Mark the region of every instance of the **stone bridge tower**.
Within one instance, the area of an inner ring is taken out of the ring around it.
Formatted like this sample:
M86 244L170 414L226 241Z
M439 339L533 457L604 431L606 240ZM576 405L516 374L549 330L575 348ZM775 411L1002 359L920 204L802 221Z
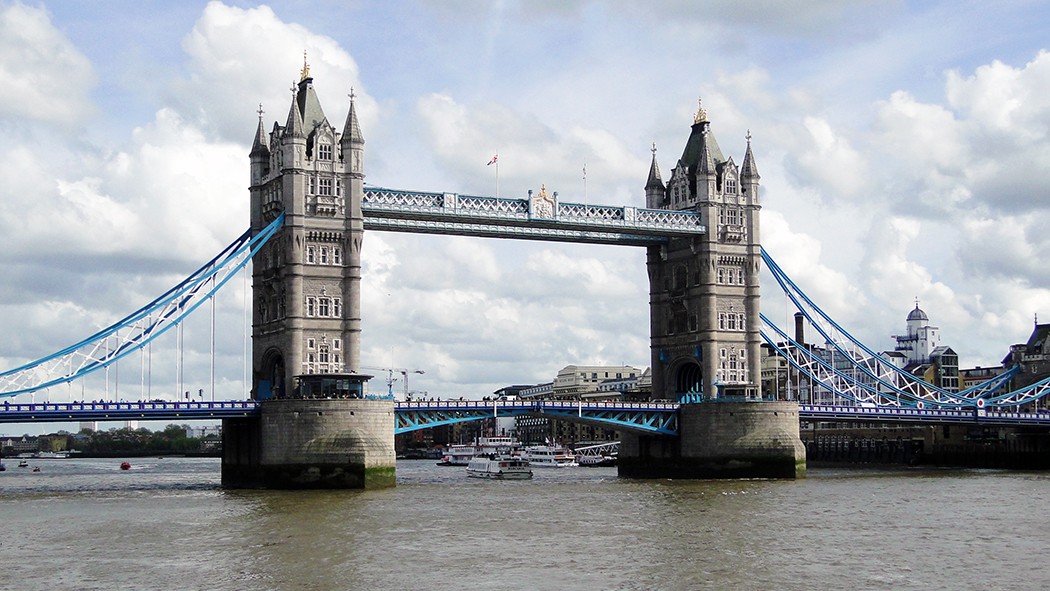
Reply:
M363 220L361 209L363 177L362 164L364 143L352 98L342 134L329 123L317 98L308 67L304 66L300 82L295 87L285 126L276 123L267 135L261 117L251 153L251 226L254 235L284 211L284 225L253 259L253 396L258 399L291 397L302 384L294 376L353 374L360 368L360 281Z
M361 249L364 229L361 207L363 195L363 139L351 91L349 111L341 133L329 123L318 101L308 67L305 63L299 82L291 88L293 94L285 126L276 123L267 134L261 115L251 152L251 227L254 235L283 213L283 225L253 258L253 358L252 397L260 401L260 417L223 420L222 485L237 488L366 488L392 486L395 482L394 401L369 398L364 389L368 376L359 374Z
M647 208L698 211L708 231L703 237L675 239L665 245L648 248L648 270L650 279L653 397L688 402L727 397L758 397L760 380L759 273L761 261L759 226L759 176L748 136L743 163L739 166L722 154L703 108L697 111L686 146L665 187L654 155L646 188Z
M759 273L761 258L759 228L759 177L749 138L741 166L723 156L702 108L696 114L686 146L666 185L662 181L654 153L646 189L647 208L698 211L708 231L701 237L673 239L663 246L648 247L647 261L650 283L652 381L653 398L679 401L679 437L622 434L618 466L620 476L642 478L795 478L805 474L805 449L799 437L798 407L794 402L760 401Z

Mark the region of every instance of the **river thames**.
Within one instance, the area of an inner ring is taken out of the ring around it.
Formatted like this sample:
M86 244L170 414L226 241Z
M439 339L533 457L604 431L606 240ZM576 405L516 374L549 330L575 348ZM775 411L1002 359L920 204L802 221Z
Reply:
M131 471L120 472L118 459L31 460L41 473L5 460L8 470L0 474L0 589L398 590L403 589L743 589L747 590L880 589L1044 589L1050 586L1046 552L1050 547L1050 474L981 470L811 469L808 478L796 481L642 481L617 479L615 468L536 469L532 481L502 482L467 479L462 468L441 468L432 461L399 461L397 488L377 491L222 491L218 459L134 458Z

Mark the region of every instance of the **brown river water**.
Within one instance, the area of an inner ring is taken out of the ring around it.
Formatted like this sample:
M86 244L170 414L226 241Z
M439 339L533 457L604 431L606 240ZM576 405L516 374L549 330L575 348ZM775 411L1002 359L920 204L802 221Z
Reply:
M203 458L134 458L131 471L119 471L119 459L31 459L41 472L17 467L17 460L4 459L7 471L0 474L0 589L25 590L103 589L311 590L580 589L906 590L911 589L1037 590L1050 588L1050 474L983 470L811 469L808 478L796 481L642 481L618 479L614 468L536 469L533 481L502 482L468 479L462 468L437 467L433 461L400 461L396 488L377 491L229 491L219 488L219 460Z

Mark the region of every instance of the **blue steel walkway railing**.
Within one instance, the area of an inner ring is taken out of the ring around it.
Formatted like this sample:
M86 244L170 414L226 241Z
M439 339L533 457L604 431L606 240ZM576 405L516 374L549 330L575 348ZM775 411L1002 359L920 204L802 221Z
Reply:
M550 416L565 420L588 423L622 431L670 435L678 435L678 403L638 403L541 400L537 401L428 401L396 402L395 434L441 425L497 417L532 415ZM16 404L9 402L0 403L0 423L153 420L201 420L258 416L263 403L253 400L204 402L83 402ZM798 405L801 421L826 421L976 424L1050 426L1050 413L1003 412L985 409L932 409ZM716 400L704 404L718 404Z
M17 404L6 402L0 404L0 422L13 423L36 422L159 420L198 420L243 417L258 415L259 403L254 400L236 401L192 402L84 402Z

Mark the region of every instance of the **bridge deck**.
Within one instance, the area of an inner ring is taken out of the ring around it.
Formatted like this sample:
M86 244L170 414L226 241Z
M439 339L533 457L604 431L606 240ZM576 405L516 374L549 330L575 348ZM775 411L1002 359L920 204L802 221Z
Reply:
M362 206L366 230L375 230L537 240L642 246L666 242L670 237L703 235L707 231L698 213L628 207L567 203L544 197L545 207L536 205L539 196L528 199L513 199L445 193L417 192L371 187L365 187Z
M486 417L537 414L604 424L611 428L677 434L677 403L588 402L565 400L507 401L420 401L396 402L396 432L404 432L441 424L481 419ZM0 403L0 423L151 420L202 420L253 416L259 413L260 403L254 400L229 400L209 402L91 402L17 404L9 402ZM984 409L916 409L892 407L848 407L799 405L800 420L926 423L976 423L980 424L1050 426L1050 413L1028 413L995 411Z

